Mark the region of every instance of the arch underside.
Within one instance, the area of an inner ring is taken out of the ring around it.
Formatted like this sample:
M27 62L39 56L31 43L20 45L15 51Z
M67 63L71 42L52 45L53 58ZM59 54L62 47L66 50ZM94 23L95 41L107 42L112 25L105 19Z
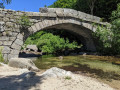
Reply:
M64 24L59 24L55 25L45 28L46 29L54 29L63 30L61 29L66 30L70 32L77 37L78 37L78 38L84 46L87 51L96 51L96 50L92 37L92 31L88 30L88 29L78 25L69 23L62 23Z
M41 22L35 24L29 28L30 34L35 34L33 33L40 31L40 30L49 29L53 29L51 28L56 29L64 29L69 31L75 34L76 34L76 37L77 35L83 44L84 45L85 45L87 51L96 51L95 45L92 38L92 34L94 27L89 23L79 21L75 19L71 20L73 19L62 20L64 19L57 19L55 20L45 20Z

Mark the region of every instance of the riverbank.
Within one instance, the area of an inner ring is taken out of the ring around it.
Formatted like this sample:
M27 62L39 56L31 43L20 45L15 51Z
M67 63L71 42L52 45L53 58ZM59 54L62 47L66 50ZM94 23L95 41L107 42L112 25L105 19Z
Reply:
M36 75L28 76L30 75L26 73L28 73L31 72L26 69L23 69L13 68L6 65L2 66L0 66L0 90L17 90L15 89L20 90L37 90L35 89L40 90L115 90L106 84L99 82L98 81L98 80L85 76L79 74L79 75L74 74L70 74L71 76L67 77L60 77L60 74L57 72L56 72L58 76L56 77L49 77L51 75L49 75L50 73L54 74L53 72L57 71L55 69L51 72L52 69L48 69L47 71L43 71L37 72ZM68 73L69 76L69 73L67 71L63 71L60 69L57 70L61 73L65 72ZM48 78L44 78L42 77L43 72L45 73L43 74L48 76Z

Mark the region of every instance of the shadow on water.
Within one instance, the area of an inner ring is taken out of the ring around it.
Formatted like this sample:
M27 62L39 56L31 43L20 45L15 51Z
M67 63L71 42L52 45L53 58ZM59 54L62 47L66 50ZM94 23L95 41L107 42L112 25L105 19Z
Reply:
M30 53L25 53L23 52L19 54L19 57L23 58L27 58L36 57L40 57L42 55L38 54Z
M85 75L90 74L91 77L96 77L108 80L112 79L119 80L120 80L120 75L119 75L114 72L105 72L101 69L93 69L88 66L89 65L84 65L76 63L70 66L68 66L60 67L65 70L75 72L73 73ZM79 67L74 67L76 65Z
M34 87L38 84L41 84L42 82L42 80L40 76L35 76L32 78L26 79L28 78L24 78L19 75L18 76L16 75L11 75L13 76L8 76L4 77L0 76L0 90L28 90L33 87ZM37 90L37 88L34 89ZM40 86L38 89L39 90Z

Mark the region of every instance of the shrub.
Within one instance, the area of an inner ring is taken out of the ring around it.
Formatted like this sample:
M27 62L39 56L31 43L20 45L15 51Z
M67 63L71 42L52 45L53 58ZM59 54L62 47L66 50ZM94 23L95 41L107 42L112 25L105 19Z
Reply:
M77 42L75 42L69 43L69 40L67 39L65 40L64 38L60 38L59 36L54 35L51 33L47 33L43 35L42 35L38 41L37 45L39 49L40 49L44 52L49 53L56 53L58 51L62 51L66 49L73 49L77 47L78 47Z
M18 21L18 22L21 26L21 28L27 28L32 25L32 24L29 19L29 17L24 14L23 14Z
M95 33L94 34L95 36L99 38L99 48L98 46L99 49L98 50L104 54L114 55L119 54L120 54L120 17L119 19L120 15L120 4L118 4L117 10L112 12L111 21L111 25L106 27L100 27L99 25Z
M111 53L112 43L113 37L113 33L110 28L107 28L111 26L104 27L102 26L103 27L99 26L98 25L97 29L93 34L96 39L100 39L98 40L99 46L98 44L97 49L100 53L105 54L110 54Z

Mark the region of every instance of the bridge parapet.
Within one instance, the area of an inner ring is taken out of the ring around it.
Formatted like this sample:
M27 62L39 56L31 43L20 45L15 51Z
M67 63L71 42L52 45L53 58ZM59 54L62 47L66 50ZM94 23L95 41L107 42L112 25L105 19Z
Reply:
M69 17L79 19L85 21L96 23L104 25L108 24L105 22L101 22L101 18L96 16L91 15L83 12L72 9L64 8L41 8L39 9L40 13L39 12L40 16L49 17Z

